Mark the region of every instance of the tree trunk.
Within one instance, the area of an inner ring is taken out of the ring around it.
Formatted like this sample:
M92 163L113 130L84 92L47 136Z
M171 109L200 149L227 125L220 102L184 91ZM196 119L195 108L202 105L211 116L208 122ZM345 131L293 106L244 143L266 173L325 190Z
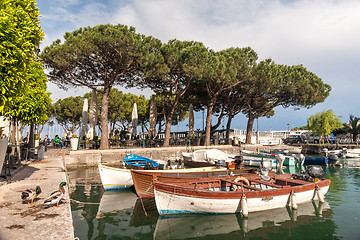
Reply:
M11 124L11 136L9 140L9 141L11 144L12 145L11 150L9 164L11 168L15 167L15 153L16 135L16 120L17 119L13 118Z
M171 128L172 119L171 117L167 117L165 125L165 136L163 146L165 147L169 147L170 138Z
M108 140L109 136L108 119L108 98L111 88L111 86L105 86L104 91L102 96L101 105L101 136L100 149L108 149L109 147Z
M255 119L252 114L249 114L249 116L247 124L246 139L245 143L247 144L251 144L251 136L253 124Z
M208 106L207 112L206 123L205 140L204 146L210 146L210 142L211 128L212 112L213 112L214 102L211 101Z
M228 119L226 127L226 139L229 139L230 135L231 121L232 123L233 116L234 115L230 114L228 115Z

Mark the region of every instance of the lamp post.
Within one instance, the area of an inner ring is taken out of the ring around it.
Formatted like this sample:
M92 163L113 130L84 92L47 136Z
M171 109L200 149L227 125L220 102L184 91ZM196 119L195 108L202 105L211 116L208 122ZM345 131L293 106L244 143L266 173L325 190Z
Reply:
M287 126L288 128L288 135L290 135L290 124L288 122Z

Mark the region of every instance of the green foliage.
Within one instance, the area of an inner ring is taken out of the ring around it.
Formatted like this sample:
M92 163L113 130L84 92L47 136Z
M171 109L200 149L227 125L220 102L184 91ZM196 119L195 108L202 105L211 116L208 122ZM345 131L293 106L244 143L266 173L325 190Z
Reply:
M201 75L199 68L201 65L198 55L201 55L206 49L202 43L190 41L180 41L175 39L170 41L166 44L163 44L160 50L165 63L157 70L156 75L151 75L144 79L144 86L150 87L155 93L161 95L161 102L162 106L161 110L163 114L162 116L166 124L164 146L168 146L169 144L171 124L174 122L174 115L180 100L184 95L190 86L196 79L196 77Z
M266 116L268 117L274 115L274 108L278 106L288 107L293 106L300 106L309 108L319 103L324 101L329 94L331 87L327 84L323 83L322 80L313 73L308 71L302 65L294 66L279 65L274 63L271 59L267 59L258 63L254 68L252 72L253 77L244 83L244 88L247 89L244 101L245 107L242 111L249 117L247 129L250 132L255 118ZM251 140L247 138L247 144ZM248 134L249 138L252 135Z
M108 119L111 125L110 133L113 135L115 130L115 124L121 123L123 129L127 129L131 121L132 116L132 112L134 103L137 103L138 116L138 120L139 124L148 122L149 116L149 101L142 95L138 96L130 93L124 93L116 88L112 88L109 95L109 100L108 105L109 109L108 114ZM91 96L91 93L88 93L83 96L90 100ZM99 101L102 97L102 94L97 95ZM99 109L101 112L101 105Z
M50 46L45 48L41 56L46 66L49 70L48 78L61 88L65 89L69 87L86 86L103 94L101 105L101 148L104 149L108 148L108 98L111 88L115 85L132 86L141 79L149 75L156 75L157 69L161 68L162 57L158 49L161 45L160 40L135 33L135 28L122 25L112 25L108 24L91 27L81 28L71 33L64 33L65 42L63 43L59 40L54 41ZM102 90L98 89L100 86Z
M46 83L47 81L41 63L34 61L28 65L25 72L26 74L24 80L28 83L24 88L24 92L19 93L15 96L13 96L12 100L7 105L6 111L3 111L3 115L15 118L21 122L29 124L30 122L37 124L45 123L49 117L49 113L51 106L50 92L46 92Z
M80 119L82 115L83 101L83 99L79 96L75 97L70 97L58 100L58 101L53 104L53 115L59 124L63 127L66 132L70 132L71 133L76 131L80 126Z
M355 143L357 138L357 137L360 133L360 118L356 117L352 115L350 115L349 124L345 124L344 128L344 132L352 134L353 140Z
M309 117L308 122L308 129L320 135L324 136L329 134L335 130L342 127L343 125L341 122L340 117L336 116L334 112L331 110L327 110L316 114Z
M291 130L309 130L308 127L309 126L303 126L299 127L295 127Z
M32 62L36 59L35 53L38 46L44 35L39 24L39 13L35 0L2 0L0 3L0 72L0 111L3 111L11 100L19 94L26 91L27 79L27 69Z

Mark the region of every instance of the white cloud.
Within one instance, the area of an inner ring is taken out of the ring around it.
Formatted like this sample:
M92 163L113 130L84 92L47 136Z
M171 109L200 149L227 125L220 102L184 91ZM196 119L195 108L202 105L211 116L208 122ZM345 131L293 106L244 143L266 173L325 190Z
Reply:
M108 23L117 24L124 24L135 27L139 33L153 36L165 42L171 39L202 41L207 46L215 50L224 49L230 47L242 47L251 46L259 55L259 59L272 58L278 63L290 65L302 64L322 78L324 82L331 84L333 88L330 96L324 104L320 104L305 113L320 111L327 106L336 107L335 112L346 117L351 112L356 115L356 111L348 102L357 101L356 97L360 89L357 79L360 74L358 68L360 56L360 33L357 29L360 25L360 2L355 0L288 0L267 1L263 0L229 0L225 1L217 0L210 1L206 0L170 0L96 1L66 0L54 1L58 4L51 4L44 0L40 0L40 12L43 16L41 20L46 36L42 46L46 46L56 39L61 38L65 31L72 31L80 27L91 26ZM297 111L296 114L304 114L305 111Z

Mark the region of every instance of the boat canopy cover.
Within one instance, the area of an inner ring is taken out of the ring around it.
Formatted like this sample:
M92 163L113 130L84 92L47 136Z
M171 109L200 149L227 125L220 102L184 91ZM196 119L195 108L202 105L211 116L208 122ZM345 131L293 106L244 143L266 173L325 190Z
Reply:
M226 162L230 162L234 160L234 155L231 155L223 152L217 149L201 149L203 150L198 150L193 152L192 157L192 161L197 162L208 162L212 164L214 164L218 161L220 160L224 160Z

